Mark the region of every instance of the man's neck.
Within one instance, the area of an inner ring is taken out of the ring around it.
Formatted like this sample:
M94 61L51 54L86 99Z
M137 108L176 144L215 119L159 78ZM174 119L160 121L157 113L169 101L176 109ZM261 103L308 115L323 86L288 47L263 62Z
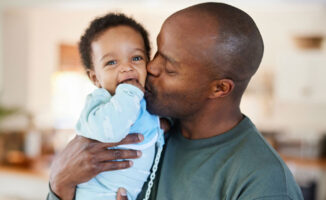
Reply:
M192 139L200 139L213 137L221 134L226 132L230 130L238 124L243 118L243 115L238 107L231 110L224 110L220 112L213 112L211 111L198 113L186 119L180 119L180 125L182 134L185 138Z

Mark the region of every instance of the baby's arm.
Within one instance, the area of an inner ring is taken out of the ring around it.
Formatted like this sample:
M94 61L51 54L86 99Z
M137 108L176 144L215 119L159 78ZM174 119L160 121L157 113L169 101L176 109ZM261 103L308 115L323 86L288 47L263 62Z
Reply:
M97 89L88 97L86 105L77 124L76 128L78 133L83 136L103 142L117 142L123 139L129 132L130 127L135 122L138 117L140 110L140 101L142 100L144 93L138 88L129 84L121 84L117 87L115 95L111 97L107 91L103 89Z

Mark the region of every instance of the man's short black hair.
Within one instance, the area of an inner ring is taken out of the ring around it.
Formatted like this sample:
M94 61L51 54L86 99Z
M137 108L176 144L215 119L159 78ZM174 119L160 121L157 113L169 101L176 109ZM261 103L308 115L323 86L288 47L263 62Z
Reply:
M144 41L144 43L146 54L148 61L150 58L150 45L147 32L142 25L138 23L133 19L121 13L110 13L106 15L95 19L94 19L81 37L79 45L79 50L81 57L82 62L86 69L93 69L93 64L91 59L92 55L91 43L103 32L111 27L115 27L120 25L124 25L128 26L132 28L136 31L140 33Z

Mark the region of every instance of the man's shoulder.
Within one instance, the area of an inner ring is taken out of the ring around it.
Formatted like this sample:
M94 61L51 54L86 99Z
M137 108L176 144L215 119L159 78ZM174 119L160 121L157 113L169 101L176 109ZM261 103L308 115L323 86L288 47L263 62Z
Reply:
M233 147L233 153L232 157L236 160L236 164L241 164L243 170L242 171L244 176L248 176L250 175L255 177L255 179L270 179L270 181L281 181L285 179L287 175L291 173L288 168L284 162L278 154L269 144L264 138L258 130L252 124L252 127L245 130L239 138L235 143Z
M242 195L249 195L245 199L251 199L265 196L266 197L276 195L283 196L283 197L287 196L294 199L302 199L301 192L292 174L287 166L279 155L269 144L255 127L252 123L252 126L244 130L242 139L241 137L234 148L235 150L234 156L237 161L237 164L241 164L241 169L237 175L237 179L247 181L246 186L247 188Z
M263 148L256 148L253 146L243 151L239 150L240 153L235 155L233 159L238 160L230 167L234 168L238 165L239 170L232 173L232 182L239 183L235 190L239 192L242 191L240 199L270 199L287 199L302 199L301 191L289 169L282 159L271 149L268 146Z

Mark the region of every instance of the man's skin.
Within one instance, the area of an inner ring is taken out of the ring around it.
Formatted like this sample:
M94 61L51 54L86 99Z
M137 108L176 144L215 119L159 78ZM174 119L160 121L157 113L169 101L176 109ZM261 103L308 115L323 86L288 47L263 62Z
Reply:
M93 140L85 138L80 136L76 136L59 155L57 155L52 164L50 178L50 186L54 193L58 195L63 200L73 199L76 187L79 183L86 182L101 172L128 168L132 166L132 161L113 161L111 160L137 158L141 156L141 151L129 150L111 150L106 148L116 146L123 144L129 144L141 142L144 138L141 134L131 134L118 143L103 143Z
M230 15L229 21L218 20L219 16L215 14L215 10L211 10L212 3L206 3L189 7L174 14L165 21L157 38L158 49L153 59L147 66L148 75L146 85L146 98L149 111L154 114L170 117L177 119L184 137L192 140L212 137L223 133L231 129L239 123L243 117L239 107L242 95L251 77L257 69L263 53L263 44L259 32L243 26L241 31L246 33L245 37L240 38L232 27L237 27L237 16ZM62 199L72 199L74 194L76 185L92 178L100 172L126 168L131 166L128 161L112 162L112 160L134 158L139 157L141 153L130 150L107 150L106 147L111 147L118 144L103 144L77 136L55 160L51 173L50 185L53 191ZM137 142L141 141L140 135L129 135L123 142ZM117 200L126 199L125 192L122 188L118 190ZM228 14L228 6L219 3L220 11ZM234 67L239 63L246 65Z

